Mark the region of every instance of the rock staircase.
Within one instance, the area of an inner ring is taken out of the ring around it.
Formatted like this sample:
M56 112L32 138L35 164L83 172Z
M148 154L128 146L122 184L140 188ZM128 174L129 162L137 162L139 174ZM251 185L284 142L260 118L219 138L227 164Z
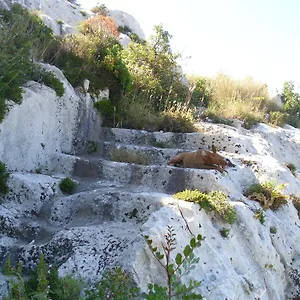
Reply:
M245 164L245 158L254 160L258 159L256 148L251 143L247 143L247 132L243 137L243 144L237 130L219 127L219 131L214 128L208 133L192 133L182 134L111 128L101 128L100 142L94 145L95 152L76 155L72 178L79 183L74 194L66 196L59 191L57 186L61 177L33 174L36 181L43 181L40 201L33 201L19 214L6 204L7 212L1 210L0 221L0 231L12 232L0 240L0 256L3 262L9 252L15 261L21 260L27 269L35 265L41 253L45 254L47 261L51 264L60 264L60 275L75 272L87 279L98 280L103 270L111 266L120 265L138 274L136 279L143 285L148 279L142 278L145 274L135 269L135 266L148 265L150 261L145 261L144 241L141 234L148 230L152 231L150 223L175 222L184 229L186 227L178 211L178 201L171 197L174 193L187 189L197 189L208 192L216 190L223 191L229 195L231 200L243 214L250 214L258 205L251 201L247 201L243 195L243 191L258 179L254 166ZM235 166L227 168L227 172L221 173L215 170L186 169L167 165L167 161L181 151L193 151L199 148L210 150L213 143L220 150L220 154L229 159ZM122 162L110 154L116 150L120 152L124 151L142 159L139 164ZM192 229L199 232L199 227L204 226L205 230L218 233L222 226L214 224L201 211L201 220L207 220ZM191 203L181 202L182 210L187 217L192 214L194 219L199 218L198 208ZM219 234L210 243L221 245ZM209 282L209 274L202 269L204 281ZM242 221L239 226L243 232L248 232ZM248 265L254 264L251 253ZM236 236L240 235L240 240L244 238L237 229ZM166 221L161 220L161 214L165 214ZM207 253L211 253L212 246L208 246ZM45 186L53 192L47 194ZM223 299L226 293L221 296L213 299ZM184 244L187 235L181 237ZM166 230L159 226L155 230ZM245 211L245 204L250 210ZM240 220L246 220L244 215ZM285 235L292 234L290 230Z

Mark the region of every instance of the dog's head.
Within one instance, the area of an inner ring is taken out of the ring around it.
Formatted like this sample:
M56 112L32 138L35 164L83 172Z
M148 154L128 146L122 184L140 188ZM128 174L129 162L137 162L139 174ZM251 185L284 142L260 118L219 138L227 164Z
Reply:
M228 163L225 158L221 156L221 155L217 153L217 150L215 146L213 144L212 146L212 152L207 151L203 150L202 149L202 154L206 164L209 165L218 165L222 167L224 169L228 164Z

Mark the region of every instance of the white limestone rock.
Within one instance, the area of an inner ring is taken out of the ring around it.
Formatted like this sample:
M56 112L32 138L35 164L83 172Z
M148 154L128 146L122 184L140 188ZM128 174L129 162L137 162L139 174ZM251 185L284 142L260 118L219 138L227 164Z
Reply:
M130 28L132 32L138 35L140 39L145 39L145 35L140 26L140 25L134 17L127 13L122 11L116 10L110 10L109 9L108 14L114 20L118 27L119 26L126 26Z
M0 125L0 161L4 161L8 168L12 170L23 171L33 171L37 169L41 169L47 173L55 172L68 174L72 171L75 157L68 155L75 151L74 143L80 135L82 137L81 142L93 138L95 130L99 125L99 119L93 107L93 103L89 95L78 95L73 88L68 82L60 70L53 66L47 65L43 65L46 69L53 72L64 83L65 92L62 97L58 97L55 92L50 88L35 82L28 82L24 88L23 100L20 105L16 104L12 105L4 120ZM82 123L86 125L79 125Z
M42 19L46 25L53 29L54 35L59 35L67 33L72 33L76 31L76 26L87 18L81 13L81 9L79 5L70 1L64 0L0 0L0 7L9 9L13 3L18 3L32 11L39 11ZM62 20L63 24L59 24Z

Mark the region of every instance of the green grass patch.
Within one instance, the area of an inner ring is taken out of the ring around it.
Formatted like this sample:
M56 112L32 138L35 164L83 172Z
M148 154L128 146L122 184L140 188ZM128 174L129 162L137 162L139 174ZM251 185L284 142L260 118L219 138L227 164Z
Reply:
M281 193L280 190L284 188L285 184L281 184L276 186L274 182L266 182L259 184L255 184L251 185L245 193L245 196L252 200L259 202L264 209L266 209L270 208L273 210L275 210L282 206L287 204L287 196Z
M203 193L197 190L187 190L174 194L173 197L178 199L196 203L200 205L200 210L203 209L206 211L214 211L216 215L229 224L233 224L237 219L237 214L234 206L229 203L227 195L224 193L219 191L215 191L208 193Z

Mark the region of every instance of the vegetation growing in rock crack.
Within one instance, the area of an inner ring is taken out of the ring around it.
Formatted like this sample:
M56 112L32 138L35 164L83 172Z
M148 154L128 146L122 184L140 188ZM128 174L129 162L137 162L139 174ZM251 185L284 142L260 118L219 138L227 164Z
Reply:
M255 184L251 185L245 193L245 197L246 196L251 200L253 200L259 202L264 209L266 209L270 208L273 210L275 210L284 205L287 204L287 196L281 193L280 190L282 190L285 186L285 184L280 184L276 186L277 185L273 182L270 181L259 184Z
M265 214L263 210L261 209L257 209L254 213L254 218L258 219L261 224L264 224L265 222Z
M173 227L169 226L165 235L165 243L162 244L163 253L160 252L156 246L153 246L153 241L147 236L144 237L151 252L162 268L163 269L167 279L167 286L162 286L158 284L149 284L147 292L142 294L143 298L151 300L159 299L163 300L172 299L202 299L202 295L197 293L193 292L194 289L200 286L201 282L190 280L189 284L185 285L181 280L183 276L188 274L191 270L195 269L195 265L199 262L199 258L194 256L194 250L201 245L203 239L201 235L191 239L189 244L184 248L183 253L177 253L174 263L172 260L172 256L173 252L176 248L176 235Z
M74 191L77 185L77 183L75 181L68 177L66 177L60 181L59 186L62 192L68 194L72 194Z
M206 212L212 211L223 220L228 223L232 224L236 221L237 217L236 211L234 206L229 203L227 195L225 193L218 191L214 191L207 194L199 191L200 190L184 190L184 191L174 194L173 197L178 199L196 203L200 206L200 210L203 208Z
M3 119L6 111L6 105L5 100L11 100L16 103L20 103L22 98L22 87L27 81L39 79L39 81L55 89L58 95L63 95L63 84L51 73L44 70L33 62L36 60L40 60L53 38L52 30L44 25L41 19L35 14L24 8L18 4L14 4L10 10L0 9L0 67L1 71L0 86L0 121Z
M149 165L150 161L150 159L146 154L142 153L137 153L130 149L124 149L112 148L109 152L110 159L113 161L123 162L136 164L143 165Z
M3 194L7 194L9 190L8 184L7 183L10 175L8 171L7 170L6 165L0 161L0 195Z
M291 163L288 163L284 165L291 171L291 172L295 177L296 175L296 166L295 165Z

